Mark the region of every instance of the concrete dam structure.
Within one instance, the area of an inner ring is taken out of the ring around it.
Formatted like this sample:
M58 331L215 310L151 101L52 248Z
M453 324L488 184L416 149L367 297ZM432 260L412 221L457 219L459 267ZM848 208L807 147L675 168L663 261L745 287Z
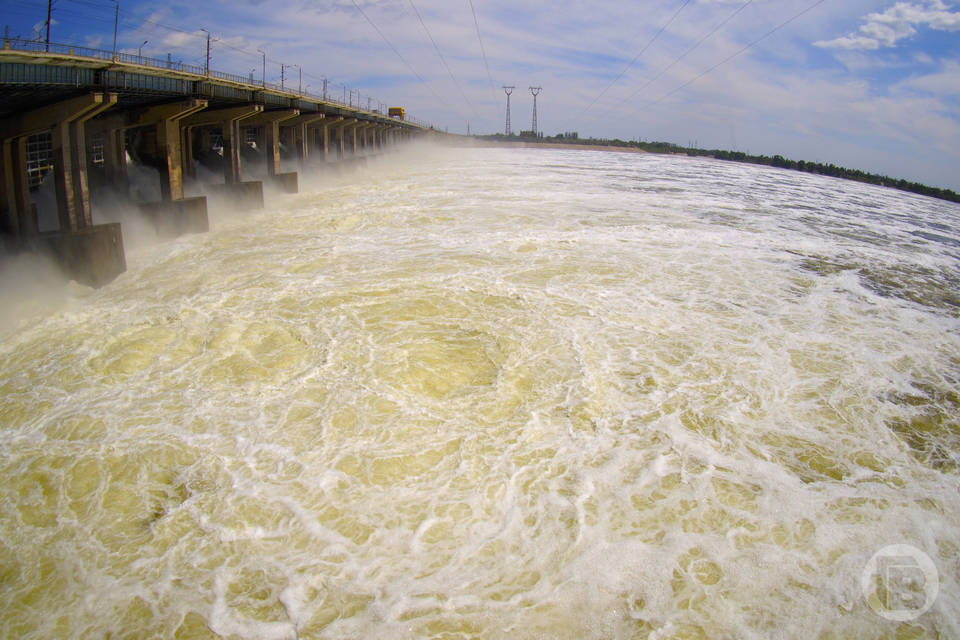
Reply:
M173 62L86 48L10 39L0 48L0 174L0 232L6 252L33 251L51 255L69 277L89 286L102 286L126 269L120 223L94 224L90 196L104 186L112 193L129 197L131 163L153 168L159 176L159 197L150 202L128 198L152 223L161 237L208 231L207 195L186 197L184 186L197 181L200 168L222 175L222 184L204 184L204 192L238 209L263 207L264 186L288 193L298 192L298 172L351 163L408 139L433 133L433 128L410 118L399 119L324 95L317 96L249 78ZM53 179L56 197L56 229L41 228L34 196L43 178ZM260 180L247 180L253 172Z

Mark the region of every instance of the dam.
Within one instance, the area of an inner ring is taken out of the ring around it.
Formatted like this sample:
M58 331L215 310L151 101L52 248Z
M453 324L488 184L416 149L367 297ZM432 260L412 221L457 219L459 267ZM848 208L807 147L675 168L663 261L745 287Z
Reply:
M133 162L155 169L159 177L159 199L130 203L151 220L162 237L208 231L207 196L216 198L238 209L263 207L264 188L296 194L299 173L362 162L365 157L410 139L435 133L429 125L404 116L392 117L381 108L361 107L359 99L342 102L327 94L314 95L285 86L172 61L74 46L5 38L0 54L0 175L0 230L7 252L33 251L51 255L70 278L92 286L104 285L126 269L120 223L94 224L91 208L92 186L109 186L112 193L129 194L129 168ZM55 182L56 222L53 229L41 227L31 194L47 174ZM188 195L184 185L196 184L203 167L220 176L202 188L203 195ZM259 180L247 179L255 169Z

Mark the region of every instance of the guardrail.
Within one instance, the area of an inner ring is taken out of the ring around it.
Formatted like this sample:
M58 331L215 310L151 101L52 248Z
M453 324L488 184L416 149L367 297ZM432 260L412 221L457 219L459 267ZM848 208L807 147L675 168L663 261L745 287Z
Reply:
M386 118L386 114L359 107L364 97L356 91L357 98L356 105L353 100L354 91L350 91L350 99L346 102L337 99L329 94L321 95L300 90L293 91L285 85L265 82L255 82L251 77L214 70L169 59L163 59L68 44L43 42L18 38L3 38L3 49L36 53L65 55L117 63L128 64L183 73L230 82L253 88L258 88L320 103L331 104L361 112ZM430 125L415 118L405 118L405 121L424 128L432 128ZM373 101L373 97L366 97L368 101Z

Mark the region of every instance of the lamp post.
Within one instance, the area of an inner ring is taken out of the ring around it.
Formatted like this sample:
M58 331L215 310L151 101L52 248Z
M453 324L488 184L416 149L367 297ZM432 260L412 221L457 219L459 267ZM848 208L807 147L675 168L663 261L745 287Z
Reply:
M138 48L138 63L142 63L142 50L143 46L147 44L149 40L145 40Z
M52 0L48 0L47 12L46 27L46 52L49 52L50 38L50 30L52 15Z
M249 84L253 84L254 83L254 79L255 67L251 69L249 73Z
M203 28L200 28L200 30L206 33L206 46L205 69L205 75L209 76L210 50L210 44L211 36L210 32Z
M117 41L118 29L119 7L119 0L114 0L115 4L115 21L114 30L113 47L113 51L112 58L116 61L117 55Z
M264 89L266 86L265 78L266 58L266 52L260 49L256 50L261 53L263 58L262 67L262 85Z

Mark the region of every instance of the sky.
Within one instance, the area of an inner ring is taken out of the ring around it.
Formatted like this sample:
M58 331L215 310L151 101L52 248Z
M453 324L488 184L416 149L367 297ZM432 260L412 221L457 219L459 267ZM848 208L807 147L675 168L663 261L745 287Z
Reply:
M266 81L286 84L319 94L326 79L329 93L343 99L349 91L360 91L362 105L405 107L407 113L450 133L503 133L505 125L506 85L516 87L511 97L512 131L530 130L534 103L529 87L543 87L537 99L538 128L546 135L576 131L580 136L668 142L825 162L960 191L960 0L378 0L174 0L158 1L119 0L118 50L203 65L208 31L212 34L210 68L260 78L266 51ZM114 42L114 0L52 0L51 41L111 50ZM0 15L11 37L36 38L43 30L48 0L0 0Z

